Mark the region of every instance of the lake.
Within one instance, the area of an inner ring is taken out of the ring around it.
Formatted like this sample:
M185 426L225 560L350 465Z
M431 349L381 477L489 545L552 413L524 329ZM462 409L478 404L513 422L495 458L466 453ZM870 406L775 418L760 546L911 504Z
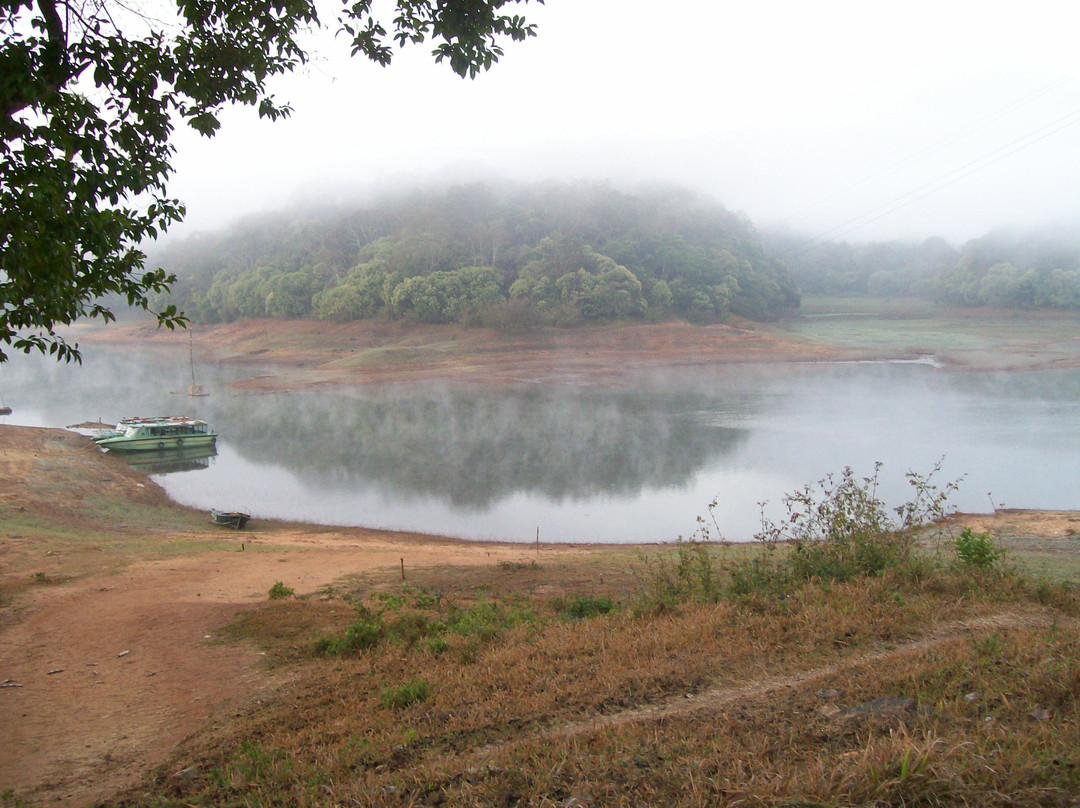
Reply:
M606 385L384 384L291 393L241 393L226 382L269 371L198 364L198 379L213 394L199 399L170 392L186 389L188 367L162 354L84 346L83 366L18 355L0 370L0 402L13 408L5 423L59 427L99 418L109 423L130 415L188 414L207 419L220 434L216 456L182 464L185 470L152 475L179 502L203 508L249 511L253 516L430 532L475 539L553 542L665 542L690 535L715 498L715 516L725 539L749 540L760 525L761 506L778 519L782 495L850 465L860 477L882 462L880 494L892 506L908 497L907 470L927 474L941 460L940 484L964 477L953 503L963 510L988 511L992 507L1077 508L1080 454L1080 371L1064 370L1011 374L946 371L927 362L740 365L632 374Z

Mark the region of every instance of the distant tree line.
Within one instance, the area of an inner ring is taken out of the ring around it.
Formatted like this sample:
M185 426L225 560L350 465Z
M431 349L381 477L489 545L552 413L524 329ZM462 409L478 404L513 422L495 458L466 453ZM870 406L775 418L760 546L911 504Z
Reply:
M374 318L512 328L548 324L567 326L593 322L680 317L704 323L733 314L756 320L772 319L799 304L799 294L782 260L769 256L747 219L682 189L626 193L604 186L545 184L497 188L486 185L461 186L442 192L418 192L348 209L250 218L222 233L196 236L172 245L156 257L177 279L168 300L197 322L218 322L260 317L309 318L343 321Z
M809 244L794 235L772 235L764 238L768 252L789 267L792 279L803 294L925 297L957 305L1031 309L1036 308L1080 309L1080 235L1061 232L1018 235L1000 232L969 241L957 250L938 237L918 243L890 242L862 244L832 243Z

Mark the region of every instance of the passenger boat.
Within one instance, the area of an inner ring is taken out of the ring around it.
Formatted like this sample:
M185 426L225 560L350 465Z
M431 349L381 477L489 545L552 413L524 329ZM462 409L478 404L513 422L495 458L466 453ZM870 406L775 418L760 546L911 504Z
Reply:
M215 525L232 528L237 530L242 529L250 518L250 514L239 512L223 512L211 509L211 520Z
M135 451L158 450L215 445L217 435L205 421L185 416L162 416L158 417L134 417L122 419L114 430L101 431L93 440L101 448L116 451Z

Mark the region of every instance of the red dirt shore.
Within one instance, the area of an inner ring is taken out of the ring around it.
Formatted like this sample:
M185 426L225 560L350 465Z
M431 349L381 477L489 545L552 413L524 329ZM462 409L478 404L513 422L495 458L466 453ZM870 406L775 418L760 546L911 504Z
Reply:
M697 365L865 358L863 352L814 343L759 324L698 326L680 322L628 326L614 325L570 330L547 328L515 333L454 326L419 325L407 326L395 322L361 321L348 323L256 320L196 328L191 337L197 360L272 369L241 382L243 388L270 390L299 389L332 384L437 380L495 383L518 382L564 382L615 383L630 370ZM141 348L187 350L189 333L164 331L144 322L108 326L84 326L71 330L70 337L84 343L139 344Z

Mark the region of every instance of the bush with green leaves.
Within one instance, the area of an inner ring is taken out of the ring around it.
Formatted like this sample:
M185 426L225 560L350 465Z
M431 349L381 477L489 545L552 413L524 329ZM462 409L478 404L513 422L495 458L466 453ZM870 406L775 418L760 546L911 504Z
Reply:
M579 619L584 619L611 613L617 606L609 596L578 595L568 600L559 598L554 604L556 610L572 618Z
M710 543L707 529L703 527L688 539L680 538L676 544L674 559L662 554L657 556L650 566L650 575L635 607L637 613L664 611L682 602L715 602L723 596L722 577L716 557L716 548Z
M276 581L268 592L269 599L274 600L294 596L294 591L292 588L285 586L282 581Z
M961 562L968 566L983 569L991 568L1000 562L1006 551L1002 548L997 547L989 535L983 533L975 534L970 527L964 527L954 543L957 555Z
M774 546L780 542L790 542L795 548L785 562L795 580L848 581L858 576L876 575L910 560L918 531L945 516L949 496L958 488L954 481L939 487L933 479L940 470L940 460L927 476L910 471L906 475L914 496L893 511L899 519L894 519L878 494L881 463L876 463L872 475L860 478L847 466L838 477L830 473L815 486L807 485L782 499L788 515L781 522L774 522L763 517L761 530L756 538L764 544Z
M715 515L717 500L709 504L709 519L698 517L698 528L688 541L680 539L673 558L662 556L653 563L636 612L663 610L688 601L716 601L723 597L781 599L798 586L809 581L844 582L860 576L880 575L891 569L921 570L922 566L912 557L918 531L945 516L950 495L957 489L956 481L940 486L935 482L941 461L926 475L910 471L905 475L913 493L909 500L891 511L878 494L880 462L869 477L857 477L850 467L783 497L786 516L777 522L765 516L763 503L761 528L755 537L762 551L756 556L721 564L712 531L722 539Z

